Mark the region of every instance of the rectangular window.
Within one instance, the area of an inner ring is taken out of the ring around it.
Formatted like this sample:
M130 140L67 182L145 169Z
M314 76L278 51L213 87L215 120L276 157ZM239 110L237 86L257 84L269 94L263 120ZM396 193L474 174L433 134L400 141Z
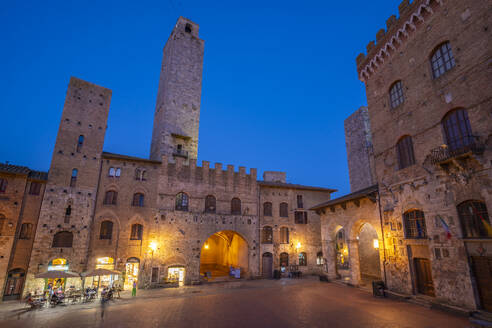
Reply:
M39 195L41 190L41 183L35 182L31 182L29 192L30 195Z
M6 179L0 179L0 193L5 193L7 187L7 183L8 184Z
M303 207L303 200L302 195L297 195L297 208L298 208L302 209Z
M303 211L295 211L295 223L298 224L307 224L307 212Z
M425 220L423 211L418 210L413 210L403 214L404 221L405 225L405 234L406 238L417 239L427 238Z
M23 223L21 226L20 234L19 235L19 239L30 239L31 237L32 228L32 224L28 223Z

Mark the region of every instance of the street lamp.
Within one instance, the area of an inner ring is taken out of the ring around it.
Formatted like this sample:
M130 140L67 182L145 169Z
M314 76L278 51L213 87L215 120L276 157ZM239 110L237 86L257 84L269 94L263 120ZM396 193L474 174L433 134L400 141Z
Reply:
M152 279L153 263L153 257L154 253L158 248L157 242L153 241L149 243L149 247L151 251L151 277L150 275L151 282L149 283L152 283Z

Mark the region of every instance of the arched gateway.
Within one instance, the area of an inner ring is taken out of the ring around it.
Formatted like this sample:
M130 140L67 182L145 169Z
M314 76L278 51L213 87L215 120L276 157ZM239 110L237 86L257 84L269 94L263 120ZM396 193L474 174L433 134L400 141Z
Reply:
M236 232L231 230L224 230L215 233L208 238L202 246L200 260L200 274L210 279L229 276L231 267L240 270L240 277L242 277L248 272L249 262L249 252L247 240Z

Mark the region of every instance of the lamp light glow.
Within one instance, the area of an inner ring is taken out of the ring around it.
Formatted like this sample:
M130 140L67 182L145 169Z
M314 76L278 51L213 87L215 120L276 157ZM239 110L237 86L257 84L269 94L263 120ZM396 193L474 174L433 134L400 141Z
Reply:
M301 246L302 246L300 242L298 242L296 246L297 249L301 248Z
M378 249L379 247L379 241L378 239L374 239L373 241L373 245L375 249Z
M208 243L205 243L204 246L205 249L209 249L209 247Z
M157 243L155 241L151 241L153 242L150 242L149 247L154 253L157 249Z

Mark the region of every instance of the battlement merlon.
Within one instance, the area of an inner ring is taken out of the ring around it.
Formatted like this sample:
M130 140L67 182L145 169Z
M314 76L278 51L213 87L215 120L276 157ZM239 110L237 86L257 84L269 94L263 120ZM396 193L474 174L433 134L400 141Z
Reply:
M442 5L444 0L414 0L411 4L409 0L403 0L398 7L399 13L398 19L395 15L390 16L386 21L386 30L380 29L376 34L376 41L370 41L366 47L367 54L361 53L356 57L357 72L360 80L365 82L384 62L388 58L409 38L410 33L412 33L428 19Z
M245 166L238 166L238 171L235 171L234 165L229 164L225 166L221 163L215 163L213 168L210 167L210 161L202 161L202 166L198 166L196 159L191 159L187 162L185 158L176 157L173 162L170 157L163 155L161 158L161 175L178 179L184 176L191 181L203 180L203 183L207 183L211 175L215 175L215 184L221 183L218 181L225 181L225 184L230 185L234 184L235 179L239 178L238 182L241 184L246 180L252 185L257 181L257 168L250 168L248 174ZM188 171L190 174L180 174L183 170ZM196 177L198 176L202 177L199 179ZM224 171L223 167L227 167ZM222 179L225 175L226 179Z

